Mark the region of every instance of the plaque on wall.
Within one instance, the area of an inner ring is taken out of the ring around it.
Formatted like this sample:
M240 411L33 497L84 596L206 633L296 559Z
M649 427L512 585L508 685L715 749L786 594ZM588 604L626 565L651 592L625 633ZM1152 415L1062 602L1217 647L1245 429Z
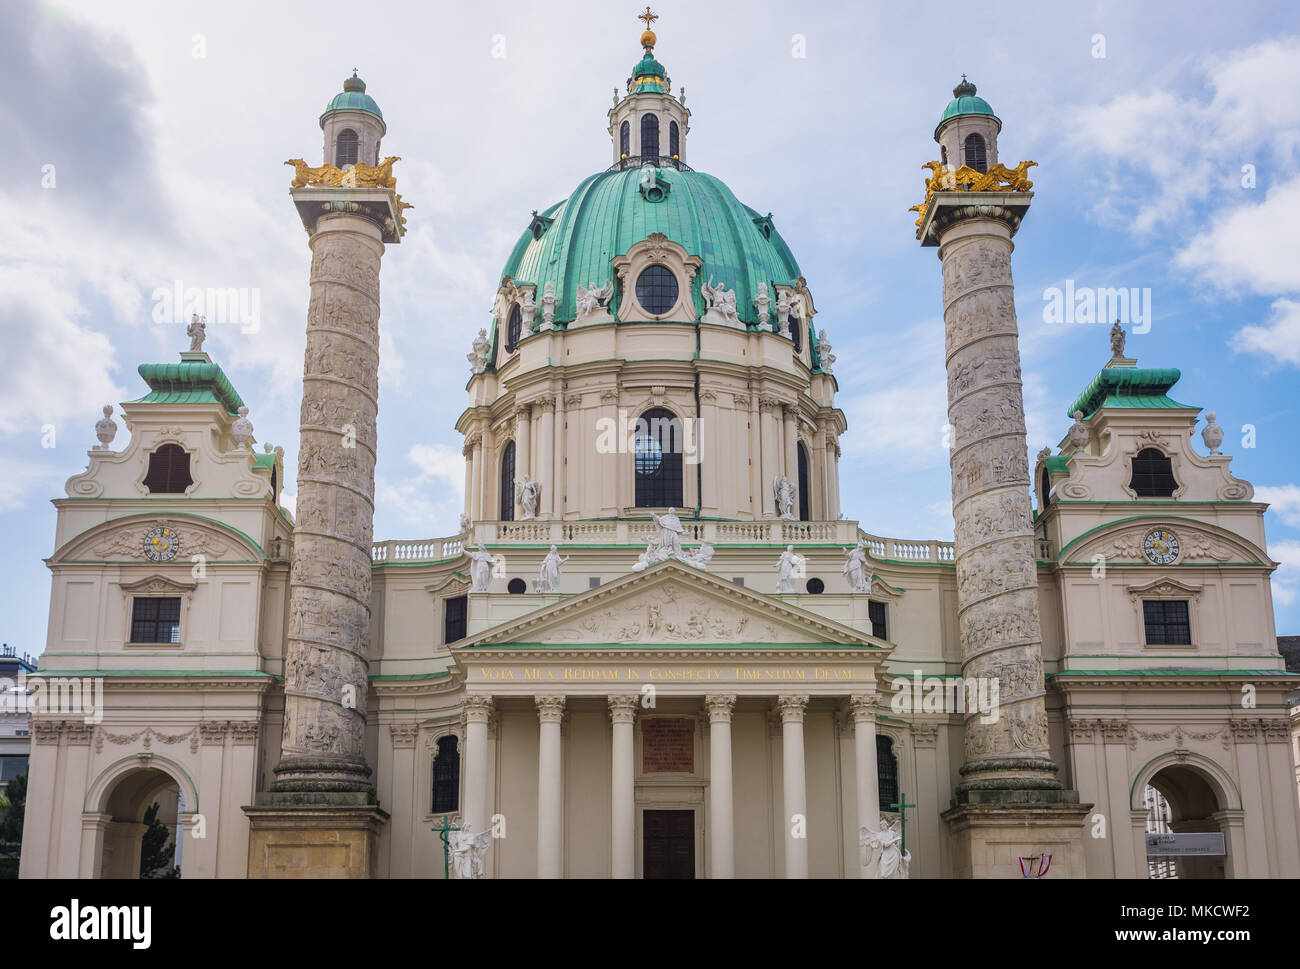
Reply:
M694 773L694 736L695 720L688 718L649 717L641 720L643 763L643 773Z

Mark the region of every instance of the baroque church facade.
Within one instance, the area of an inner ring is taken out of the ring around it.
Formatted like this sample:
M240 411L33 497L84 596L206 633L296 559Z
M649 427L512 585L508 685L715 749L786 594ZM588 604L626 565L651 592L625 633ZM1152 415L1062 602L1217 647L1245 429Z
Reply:
M673 91L648 20L640 59L608 112L611 161L562 201L536 211L505 262L489 325L473 339L463 413L466 507L458 535L425 540L373 540L380 262L405 229L381 110L354 74L322 115L323 165L297 161L290 194L313 248L295 516L280 506L283 451L256 452L246 403L202 347L202 322L181 361L140 366L147 394L122 406L126 444L107 412L85 471L68 479L50 557L52 592L43 678L103 678L102 721L46 713L34 717L22 876L136 876L146 809L158 801L183 842L184 877L448 877L447 841L489 832L470 853L485 877L880 877L882 831L900 835L912 877L1146 877L1154 807L1159 831L1221 833L1223 852L1162 863L1183 878L1300 875L1300 819L1285 699L1294 682L1277 653L1262 505L1232 472L1211 413L1194 442L1201 409L1171 398L1179 371L1137 366L1117 329L1096 377L1069 403L1062 443L1027 462L1010 244L1033 199L1027 168L998 162L999 118L964 80L944 113L915 235L941 258L956 542L887 538L863 530L840 503L839 459L848 421L836 404L835 357L810 286L771 215L741 204L722 181L687 164L691 112Z

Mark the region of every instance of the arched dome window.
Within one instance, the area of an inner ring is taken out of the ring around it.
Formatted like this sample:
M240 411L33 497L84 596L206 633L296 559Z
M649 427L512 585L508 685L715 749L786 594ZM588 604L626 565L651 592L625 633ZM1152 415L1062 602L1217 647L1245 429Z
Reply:
M1046 509L1050 504L1050 475L1048 470L1045 466L1042 471L1040 487L1040 509Z
M512 309L509 318L506 342L506 352L511 353L515 350L522 334L522 315L520 306L516 304Z
M809 501L810 486L809 481L809 467L807 451L803 443L797 443L797 478L799 513L799 521L811 521Z
M620 160L629 154L630 146L630 126L627 120L622 122L620 130Z
M788 326L795 353L802 353L801 328L799 318L795 315L791 314L788 318Z
M348 128L341 131L337 138L335 163L336 167L343 167L347 165L355 165L358 160L358 134L352 129Z
M1172 497L1177 485L1172 470L1172 463L1169 457L1156 448L1144 448L1133 458L1132 467L1133 472L1130 487L1138 497L1150 497L1165 498Z
M636 292L637 300L647 313L654 315L662 315L672 310L678 300L679 290L677 279L674 273L663 265L653 264L639 274L636 284Z
M679 127L676 121L671 121L669 129L669 154L674 160L679 156L680 148Z
M683 503L683 440L680 420L669 409L655 408L644 412L636 423L634 460L635 480L635 507L680 507Z
M508 441L503 450L500 465L500 521L514 521L515 447L514 441Z
M987 159L985 142L982 136L978 134L971 134L964 140L964 163L971 168L982 173L987 172Z
M641 117L641 131L640 154L643 163L648 162L657 163L659 152L659 121L656 115L646 114Z
M190 471L190 454L177 444L167 443L158 448L149 455L148 469L143 483L150 494L182 494L194 483Z

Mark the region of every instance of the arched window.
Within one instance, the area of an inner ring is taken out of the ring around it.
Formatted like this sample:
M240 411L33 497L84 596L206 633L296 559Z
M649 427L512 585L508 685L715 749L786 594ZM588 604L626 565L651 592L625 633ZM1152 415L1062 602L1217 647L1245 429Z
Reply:
M522 315L520 306L516 303L511 310L508 324L506 342L506 352L510 353L515 350L522 334Z
M358 160L358 134L350 128L340 132L337 138L335 164L337 168L356 164Z
M964 140L964 163L971 168L982 173L987 171L986 145L982 136L978 134L971 134Z
M877 761L879 808L880 812L893 812L897 810L889 805L900 803L898 796L899 790L898 763L893 748L892 738L879 734L876 739L877 747Z
M1046 509L1050 503L1050 476L1047 468L1044 467L1041 475L1040 492L1040 509Z
M799 516L799 520L804 521L811 520L808 495L810 491L808 458L805 446L801 442L797 446L797 465Z
M1173 475L1171 459L1156 448L1145 448L1134 457L1132 463L1133 472L1130 487L1138 497L1152 497L1165 498L1172 497L1177 485Z
M635 507L680 507L683 503L683 440L680 420L671 412L663 408L654 408L641 415L635 427Z
M432 788L431 813L436 814L457 812L459 807L460 756L458 746L458 738L454 735L448 735L437 740L437 750L432 767Z
M502 452L500 468L500 521L514 521L514 494L515 470L515 441L508 441Z
M788 324L790 335L793 345L794 350L797 354L802 352L801 330L799 318L792 314L788 318Z
M941 160L942 164L946 166L948 163L948 155L946 146L941 146Z
M629 122L625 120L621 125L620 130L620 159L628 155L630 148L630 127Z
M144 481L145 488L152 494L182 494L194 483L190 471L190 455L177 444L165 444L150 454L148 468Z
M679 126L676 121L671 121L669 131L669 153L672 158L676 159L680 152Z
M640 154L642 163L650 162L657 163L659 152L659 121L656 115L646 114L641 117L641 133Z

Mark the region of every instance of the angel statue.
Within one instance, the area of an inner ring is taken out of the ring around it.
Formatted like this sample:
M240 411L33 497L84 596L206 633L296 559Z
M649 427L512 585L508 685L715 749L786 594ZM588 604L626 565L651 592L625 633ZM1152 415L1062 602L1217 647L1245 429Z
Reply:
M196 313L192 315L192 319L187 328L186 333L191 339L190 352L201 352L203 343L206 337L206 328L205 317L201 317Z
M471 832L471 825L465 821L458 830L450 833L448 840L452 856L452 869L454 877L458 879L483 879L485 871L484 860L492 839L491 831L475 834Z
M471 591L476 593L487 592L491 582L495 563L494 556L480 545L473 551L470 546L466 546L465 550L470 559Z
M893 825L884 826L878 831L873 831L865 826L860 828L859 836L862 864L868 871L870 876L882 879L909 879L910 853L903 848L899 826L896 821Z
M525 472L522 483L515 484L516 498L523 510L522 520L530 520L536 518L540 493L540 482L532 479Z
M683 527L675 512L675 508L670 507L665 515L661 516L650 513L659 529L658 547L667 553L666 557L680 557L682 553L680 541L683 533Z
M736 295L734 291L728 291L722 282L714 286L712 275L707 282L701 286L701 292L706 301L707 308L704 319L707 322L717 322L735 326L739 324Z
M773 484L773 492L778 513L780 520L795 521L794 506L796 494L794 486L786 474L779 474L774 477Z
M853 549L841 547L846 557L842 570L847 579L852 591L856 593L869 593L874 576L869 573L863 541L859 541Z
M593 283L584 288L580 283L577 288L576 304L576 320L583 320L596 314L613 294L613 285L611 281L598 289Z
M540 566L538 579L534 590L539 593L557 593L561 575L561 565L568 561L568 557L560 557L556 546L552 544L549 551L542 561Z

